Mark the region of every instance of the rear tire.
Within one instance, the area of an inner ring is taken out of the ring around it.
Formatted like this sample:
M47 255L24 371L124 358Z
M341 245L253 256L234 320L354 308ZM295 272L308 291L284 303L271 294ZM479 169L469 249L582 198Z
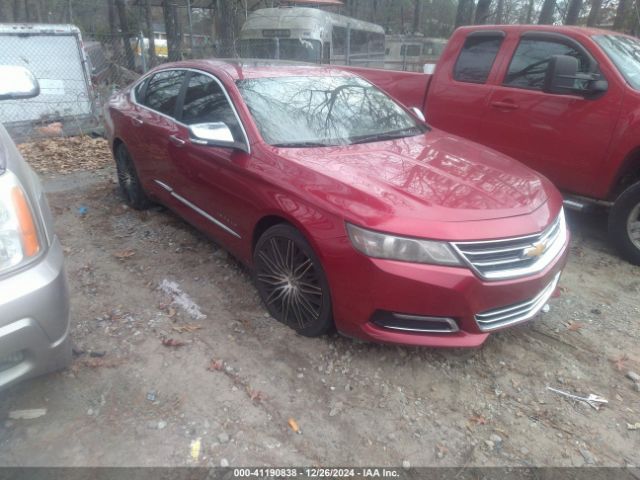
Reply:
M142 188L133 160L125 145L121 143L115 148L115 159L116 163L118 180L121 194L124 198L126 203L133 208L139 210L143 210L149 208L153 203L148 197Z
M609 214L609 233L611 240L623 257L628 261L636 265L640 265L640 182L627 188L618 198L615 202Z
M299 231L287 224L279 224L270 228L259 238L254 251L254 277L258 291L271 316L282 323L290 327L303 336L314 337L327 333L333 327L333 320L329 287L326 276L318 258L310 245Z

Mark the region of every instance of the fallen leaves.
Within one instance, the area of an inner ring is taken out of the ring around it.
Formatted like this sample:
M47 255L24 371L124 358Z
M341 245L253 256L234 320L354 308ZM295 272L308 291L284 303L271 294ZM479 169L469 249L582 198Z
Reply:
M136 250L132 249L128 249L118 252L114 253L114 257L115 257L119 259L126 259L131 257L135 255L136 254Z
M190 323L186 324L177 326L172 326L171 329L176 332L179 333L192 333L198 330L202 329L202 326L198 324L191 324ZM170 314L167 316L171 317L175 314L175 310L171 309L173 310L173 315Z
M212 359L208 367L207 368L208 371L219 371L223 370L224 366L224 362L222 360L218 360Z
M574 332L578 331L584 327L585 326L584 323L583 323L576 321L572 321L567 324L567 329L570 331Z
M86 367L91 368L114 368L118 366L122 363L122 360L117 359L113 358L97 357L91 357L80 360L80 364Z
M162 338L161 342L163 346L168 347L175 347L175 348L184 346L187 343L171 338Z
M113 164L112 155L107 141L102 138L92 138L88 136L78 136L76 137L68 137L48 138L20 144L18 147L23 156L32 167L40 173L67 173L85 170L96 170Z
M610 360L618 371L620 371L624 370L626 366L625 363L629 358L625 353L617 358L611 358Z
M290 418L288 419L288 423L289 427L296 433L301 435L301 431L299 426L297 422L294 418Z
M476 425L486 425L488 421L487 420L486 418L481 415L475 415L469 418L469 422L470 422Z

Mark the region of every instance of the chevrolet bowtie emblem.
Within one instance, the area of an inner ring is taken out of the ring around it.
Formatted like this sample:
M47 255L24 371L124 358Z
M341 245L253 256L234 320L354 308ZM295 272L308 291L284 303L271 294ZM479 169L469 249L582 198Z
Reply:
M541 256L545 252L547 248L547 242L536 242L531 246L526 248L523 253L525 257L532 258Z

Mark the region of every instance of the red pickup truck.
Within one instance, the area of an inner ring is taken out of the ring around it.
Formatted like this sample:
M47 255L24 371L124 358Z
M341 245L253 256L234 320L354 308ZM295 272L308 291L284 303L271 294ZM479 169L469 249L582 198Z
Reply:
M429 123L443 130L481 143L511 156L544 174L565 192L565 205L582 211L595 204L610 208L609 229L612 240L626 259L640 265L640 43L637 39L609 31L574 27L511 25L462 27L454 32L432 75L357 68L352 69L407 105L421 110Z

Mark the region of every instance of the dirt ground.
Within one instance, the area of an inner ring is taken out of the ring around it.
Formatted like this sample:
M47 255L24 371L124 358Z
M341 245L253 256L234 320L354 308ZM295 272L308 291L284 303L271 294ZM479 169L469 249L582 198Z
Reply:
M621 261L605 240L605 217L569 216L573 238L570 261L561 282L561 295L551 301L551 310L531 323L493 335L481 350L470 353L361 343L337 336L306 339L271 319L261 304L248 272L216 245L167 210L139 212L126 208L118 196L112 167L95 170L44 176L59 235L65 248L72 297L72 334L77 354L70 369L26 382L0 394L0 465L24 466L341 465L416 466L615 466L640 465L640 391L626 375L629 370L640 372L640 269ZM547 386L582 395L599 394L610 402L599 410L548 391ZM30 420L8 420L11 409L46 408L46 415ZM301 433L294 433L289 420L294 419Z

